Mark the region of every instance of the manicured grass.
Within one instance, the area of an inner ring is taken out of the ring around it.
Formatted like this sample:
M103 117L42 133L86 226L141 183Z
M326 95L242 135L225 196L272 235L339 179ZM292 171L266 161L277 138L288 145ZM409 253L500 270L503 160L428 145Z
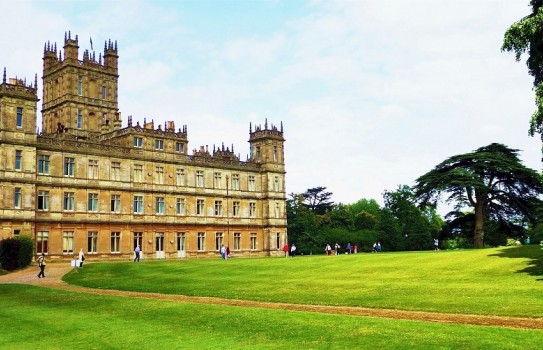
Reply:
M76 269L65 277L66 282L90 287L197 296L211 296L238 299L309 304L338 305L494 315L543 317L543 304L542 300L543 278L542 251L539 245L507 248L457 251L390 253L284 258L213 260L152 261L139 263L110 263L88 264L82 269Z
M0 317L3 321L0 333L0 347L8 349L181 349L279 349L295 348L316 349L360 349L367 348L414 349L539 349L543 339L543 331L445 324L286 311L197 304L106 296L52 290L33 286L0 284Z

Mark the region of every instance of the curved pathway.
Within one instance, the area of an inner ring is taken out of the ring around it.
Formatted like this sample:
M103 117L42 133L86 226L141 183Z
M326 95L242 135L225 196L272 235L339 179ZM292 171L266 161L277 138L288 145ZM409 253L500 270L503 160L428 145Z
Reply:
M377 309L357 307L309 305L284 303L277 303L204 297L193 297L178 295L122 291L90 288L67 284L61 278L73 268L64 264L47 264L46 273L46 278L37 279L38 267L31 267L8 274L0 276L0 283L16 283L36 285L48 288L70 291L103 295L124 296L136 298L208 304L213 304L271 309L282 309L292 311L314 312L345 315L387 318L432 322L486 326L494 326L527 329L543 329L543 318L510 317L461 314L455 314L387 309Z

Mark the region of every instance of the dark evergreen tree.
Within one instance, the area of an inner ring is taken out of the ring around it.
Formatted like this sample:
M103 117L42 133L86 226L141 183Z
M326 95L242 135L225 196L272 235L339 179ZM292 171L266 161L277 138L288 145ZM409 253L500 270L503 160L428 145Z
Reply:
M447 202L455 202L457 210L467 207L474 208L474 228L473 237L474 247L483 248L484 238L485 221L490 218L497 222L508 223L527 221L534 221L533 209L541 203L538 197L543 193L543 184L540 175L535 171L524 166L518 158L518 150L511 149L501 144L494 143L476 150L472 152L451 157L439 164L432 170L417 179L414 189L415 195L423 207L430 203L435 206L442 193L448 193Z

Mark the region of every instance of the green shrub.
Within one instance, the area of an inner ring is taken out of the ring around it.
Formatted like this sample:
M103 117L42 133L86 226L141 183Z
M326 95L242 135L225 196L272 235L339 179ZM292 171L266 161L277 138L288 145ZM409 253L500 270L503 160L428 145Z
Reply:
M442 242L441 247L441 248L445 250L464 249L469 249L473 248L473 243L468 239L464 237L457 237L455 238L446 240Z
M516 246L521 245L521 242L519 240L511 238L508 238L506 244L508 246Z
M19 236L20 244L20 248L18 256L18 267L21 268L29 266L33 259L34 255L34 243L33 239L29 236Z
M19 238L10 238L0 241L0 263L3 269L10 271L28 266L31 262L33 258L34 244L31 238L27 236L22 236Z
M0 241L0 261L2 268L8 271L15 270L18 266L18 255L20 248L21 241L17 239L13 238L8 238Z

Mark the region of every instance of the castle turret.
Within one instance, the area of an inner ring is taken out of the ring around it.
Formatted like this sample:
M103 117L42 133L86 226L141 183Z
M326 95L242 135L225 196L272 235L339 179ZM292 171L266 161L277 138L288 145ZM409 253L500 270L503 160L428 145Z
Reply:
M104 49L104 63L106 67L117 70L118 68L118 58L117 43L115 40L114 44L110 39L108 42L105 42Z
M73 40L70 31L64 37L64 60L60 53L57 59L56 44L46 43L44 53L42 128L43 132L48 134L68 131L80 138L94 137L110 131L114 128L119 128L120 117L118 107L117 93L118 89L118 64L117 44L109 41L104 50L104 65L101 53L97 62L95 53L84 49L82 61L78 58L79 47L77 34ZM107 123L107 127L102 126Z
M78 36L76 35L75 39L71 39L71 32L69 31L67 37L65 32L64 47L64 59L67 60L72 60L77 61L78 59L78 48L79 50L78 41Z
M4 139L13 138L23 141L35 141L36 133L36 105L39 100L37 97L37 82L26 84L26 80L15 78L7 79L6 69L4 68L2 83L0 85L0 132L5 133Z
M266 119L264 127L256 126L254 132L252 129L252 125L250 125L250 137L249 141L251 154L250 155L250 160L260 163L263 165L273 165L272 169L284 169L284 150L283 145L285 140L283 137L283 129L282 122L279 130L273 123L269 129L267 119Z

